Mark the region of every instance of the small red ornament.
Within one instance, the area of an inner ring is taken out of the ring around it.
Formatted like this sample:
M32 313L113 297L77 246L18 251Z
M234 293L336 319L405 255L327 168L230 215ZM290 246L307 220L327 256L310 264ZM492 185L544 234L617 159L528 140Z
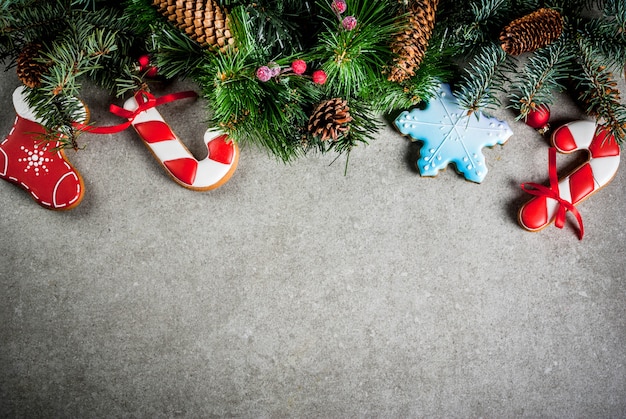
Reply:
M143 55L138 58L139 70L140 71L145 73L146 77L153 78L158 75L158 67L151 65L150 57L147 55Z
M550 118L550 110L548 106L544 104L537 107L529 112L525 119L525 123L529 126L535 129L542 130L546 130L548 126L548 122Z
M322 70L318 70L314 72L313 72L312 76L313 82L317 84L322 85L326 82L327 78L327 77L326 73Z

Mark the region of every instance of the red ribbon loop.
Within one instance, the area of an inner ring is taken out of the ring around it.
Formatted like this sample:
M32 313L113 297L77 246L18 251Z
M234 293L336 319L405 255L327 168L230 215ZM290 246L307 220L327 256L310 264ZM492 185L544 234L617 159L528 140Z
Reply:
M146 91L140 90L135 93L134 97L138 105L137 109L132 111L113 104L110 105L110 112L117 116L128 119L127 121L118 125L102 127L95 127L78 123L74 123L74 127L83 131L96 134L111 134L120 132L128 128L140 113L163 104L186 98L194 98L198 96L194 91L186 91L174 93L162 96L158 98Z
M568 210L575 216L579 226L579 239L582 240L584 233L584 227L581 215L575 206L568 201L560 197L558 183L556 163L556 148L552 147L549 150L549 177L550 187L534 183L522 183L521 188L526 192L535 196L543 196L554 200L558 202L557 212L555 218L555 226L558 228L563 228Z

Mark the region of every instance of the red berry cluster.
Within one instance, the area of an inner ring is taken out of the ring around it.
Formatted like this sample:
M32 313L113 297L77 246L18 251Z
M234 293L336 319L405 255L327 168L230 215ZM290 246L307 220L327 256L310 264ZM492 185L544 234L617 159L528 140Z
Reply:
M347 9L347 4L345 0L334 0L331 5L331 8L335 13L338 19L341 23L343 28L347 31L351 31L355 29L357 25L357 19L353 16L347 16L343 18L341 16Z
M267 82L274 77L287 74L304 75L307 69L307 64L304 60L298 59L291 63L290 68L283 69L276 63L272 62L267 65L259 67L256 71L256 78L262 82ZM317 70L312 73L312 79L314 83L322 85L326 82L327 76L323 70Z

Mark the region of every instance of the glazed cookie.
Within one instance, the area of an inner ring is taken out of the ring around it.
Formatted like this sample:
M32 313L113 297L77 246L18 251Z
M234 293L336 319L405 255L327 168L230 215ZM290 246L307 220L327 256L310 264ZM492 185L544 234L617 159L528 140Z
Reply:
M14 125L8 135L0 145L0 177L25 189L37 203L45 208L57 210L67 210L76 207L82 199L84 194L84 184L81 176L75 168L69 163L63 150L58 148L60 144L58 141L41 141L46 131L27 103L25 95L25 87L18 87L13 94L13 103L17 114ZM85 108L83 113L77 118L83 123L87 118L87 112Z
M425 110L416 109L402 112L395 121L395 125L402 134L410 136L413 140L422 142L417 168L422 176L436 176L440 170L444 169L453 162L457 170L468 180L478 183L483 181L488 171L481 148L504 144L513 134L507 123L494 118L488 117L480 112L468 115L465 109L460 108L450 89L449 85L443 83L438 90L436 96L428 104Z
M620 147L611 134L601 128L591 121L575 121L560 127L552 133L551 141L554 146L550 149L549 170L550 187L531 183L522 183L522 189L536 196L521 207L518 216L519 224L525 229L531 231L539 231L554 222L557 227L562 228L565 221L566 212L570 211L577 219L580 227L579 236L582 240L584 233L582 220L575 206L611 181L617 172L620 160ZM581 166L559 181L556 172L556 152L565 153L572 153L579 150L583 150L589 153L589 159Z
M204 141L208 150L208 154L206 158L200 161L195 158L172 130L155 107L148 107L136 115L133 112L142 106L146 101L157 100L146 92L140 92L125 102L124 109L133 113L133 118L131 123L145 144L172 179L182 186L189 189L201 191L215 189L228 181L236 169L239 156L239 150L236 144L224 133L216 129L208 129L204 135Z

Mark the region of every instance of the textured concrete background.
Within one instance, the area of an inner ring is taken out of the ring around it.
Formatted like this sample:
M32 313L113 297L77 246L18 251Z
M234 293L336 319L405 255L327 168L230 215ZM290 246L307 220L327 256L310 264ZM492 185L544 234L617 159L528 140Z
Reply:
M562 230L551 227L533 234L518 227L515 214L528 197L519 187L520 182L547 182L548 142L504 109L495 114L509 122L515 134L506 145L484 150L490 171L482 185L466 182L451 168L434 178L421 178L414 168L419 147L388 127L368 146L353 150L347 176L343 174L344 157L312 155L287 166L253 147L242 149L239 167L231 181L216 191L201 193L186 190L169 179L132 130L114 136L83 136L84 150L67 154L86 181L84 202L68 213L40 209L22 189L0 181L0 416L7 417L541 417L626 417L626 170L622 167L611 184L579 205L587 231L583 241L578 240L571 222ZM182 101L159 108L169 124L202 159L203 103ZM11 72L0 75L0 133L8 133L15 117L10 95L19 82ZM120 122L106 111L111 97L96 88L86 88L84 98L99 126ZM565 96L553 108L554 125L583 117ZM571 167L580 156L558 156L559 167ZM195 88L191 83L179 83L156 93Z

